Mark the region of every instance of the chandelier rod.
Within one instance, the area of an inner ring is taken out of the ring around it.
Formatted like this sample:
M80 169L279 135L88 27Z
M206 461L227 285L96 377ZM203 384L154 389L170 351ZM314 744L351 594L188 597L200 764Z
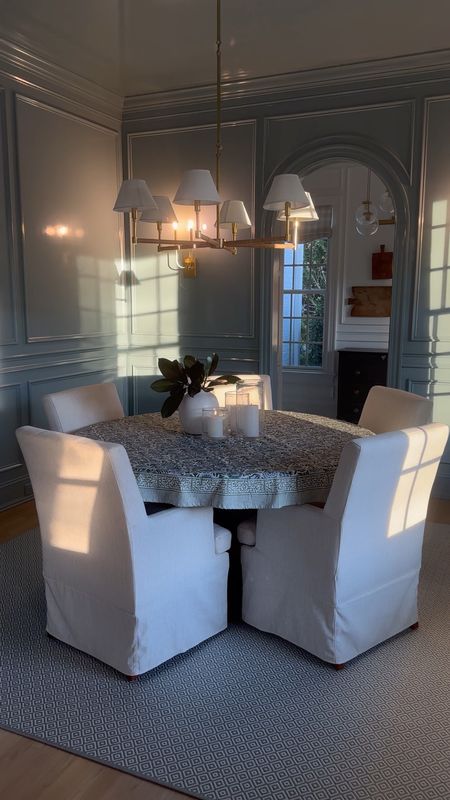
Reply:
M222 153L221 128L221 116L222 108L221 103L222 99L221 82L221 47L222 43L221 38L221 0L217 0L216 7L216 177L216 184L217 192L220 193L220 160ZM220 205L216 203L216 237L220 238L220 230L219 226L220 218Z

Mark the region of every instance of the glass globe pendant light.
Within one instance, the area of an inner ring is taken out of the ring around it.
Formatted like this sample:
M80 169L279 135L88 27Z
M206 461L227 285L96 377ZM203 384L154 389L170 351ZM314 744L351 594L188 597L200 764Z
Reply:
M380 211L390 216L394 216L395 210L394 205L389 191L386 190L381 196L378 205Z
M356 210L355 215L355 220L357 233L362 236L369 236L374 234L378 231L379 225L378 217L373 209L373 205L370 198L371 169L368 169L367 188L366 198Z

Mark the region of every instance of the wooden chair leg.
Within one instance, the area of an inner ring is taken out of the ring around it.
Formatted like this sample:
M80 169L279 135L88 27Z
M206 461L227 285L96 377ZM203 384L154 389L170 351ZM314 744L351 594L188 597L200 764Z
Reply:
M139 677L136 675L127 675L126 677L128 682L130 682L135 680Z
M410 628L411 630L415 630L418 629L419 625L419 622L417 621L411 625Z
M338 671L343 669L345 667L345 663L341 663L339 664L334 664L334 669Z

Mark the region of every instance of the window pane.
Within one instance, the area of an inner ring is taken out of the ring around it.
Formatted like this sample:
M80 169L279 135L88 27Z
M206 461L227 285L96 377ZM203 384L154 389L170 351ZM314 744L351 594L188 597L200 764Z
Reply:
M294 255L294 263L297 265L303 265L304 261L304 253L305 245L301 244L300 244L292 251Z
M292 317L300 317L302 314L302 310L304 299L303 295L299 294L300 295L292 295Z
M324 301L325 299L323 295L315 294L309 294L304 297L303 305L304 313L306 313L310 316L324 316Z
M307 364L307 352L306 345L302 344L299 347L299 356L298 365L301 366L306 366Z
M286 291L292 290L293 271L293 267L291 266L286 266L285 264L284 271L284 290Z
M309 271L309 284L308 288L313 289L326 289L326 266L319 264L312 264Z
M322 367L322 344L308 344L307 347L307 362L308 366L318 367Z
M308 339L309 343L318 343L322 344L323 340L323 319L316 317L308 318Z
M308 338L308 317L304 316L301 321L301 327L300 338L302 342L306 342Z
M321 239L312 242L310 246L311 250L311 259L314 263L319 264L325 265L328 260L328 239Z
M304 276L303 275L304 270L303 266L294 266L294 290L301 290L304 288L303 285Z
M325 297L327 274L328 240L324 239L309 243L298 245L296 250L284 250L282 342L282 365L300 368L311 367L322 367L325 307Z
M293 263L293 258L294 250L292 249L287 249L285 250L284 251L284 264L287 265L292 265Z

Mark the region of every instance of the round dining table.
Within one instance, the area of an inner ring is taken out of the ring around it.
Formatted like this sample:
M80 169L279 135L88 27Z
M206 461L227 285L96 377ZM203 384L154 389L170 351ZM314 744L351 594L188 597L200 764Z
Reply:
M264 434L256 439L233 434L222 440L183 433L177 414L164 420L159 413L149 413L93 424L79 430L75 434L99 440L122 444L127 452L143 501L153 503L167 503L180 507L212 506L219 509L249 509L276 508L326 500L344 446L351 439L373 435L370 431L343 421L304 413L283 411L264 411Z

